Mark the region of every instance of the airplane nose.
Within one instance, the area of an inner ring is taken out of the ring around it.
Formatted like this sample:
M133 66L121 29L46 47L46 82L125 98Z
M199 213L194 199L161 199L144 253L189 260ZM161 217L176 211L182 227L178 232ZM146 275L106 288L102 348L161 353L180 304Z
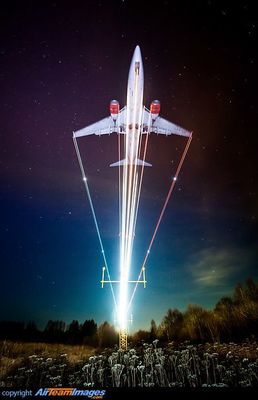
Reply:
M135 60L136 61L141 61L142 59L141 54L140 47L137 45L134 51L134 53L133 57Z

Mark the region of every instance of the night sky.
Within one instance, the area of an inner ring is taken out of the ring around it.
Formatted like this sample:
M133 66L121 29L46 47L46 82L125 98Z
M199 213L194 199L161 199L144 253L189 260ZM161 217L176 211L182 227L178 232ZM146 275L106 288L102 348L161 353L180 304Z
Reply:
M42 328L49 319L61 319L69 323L73 319L83 320L93 318L100 324L106 319L113 323L113 310L111 293L108 287L101 289L100 282L103 261L88 201L86 197L72 140L72 132L109 115L110 99L117 99L122 107L125 103L128 72L135 45L141 46L145 78L144 103L147 107L156 98L161 101L161 116L193 132L193 140L149 257L146 270L148 284L146 289L138 287L133 308L133 330L149 327L152 317L159 323L169 307L184 310L190 302L211 309L223 295L231 295L236 283L251 276L257 280L258 209L257 194L257 86L258 18L254 8L255 2L175 1L144 2L125 0L121 1L41 1L1 2L0 69L1 99L1 143L0 147L1 205L1 232L0 319L34 321ZM118 169L109 168L109 164L118 161L117 135L106 137L89 137L78 140L80 146L112 278L118 279ZM146 169L136 232L131 279L135 279L138 274L179 158L186 143L184 138L151 135L146 160L153 164L153 168Z

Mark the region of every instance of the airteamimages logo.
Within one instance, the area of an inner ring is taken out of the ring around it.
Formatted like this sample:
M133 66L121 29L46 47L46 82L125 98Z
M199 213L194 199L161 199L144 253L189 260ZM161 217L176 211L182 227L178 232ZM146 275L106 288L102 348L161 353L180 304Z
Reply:
M106 392L106 390L88 390L73 388L41 388L33 395L36 396L85 396L91 399L101 399L105 396Z

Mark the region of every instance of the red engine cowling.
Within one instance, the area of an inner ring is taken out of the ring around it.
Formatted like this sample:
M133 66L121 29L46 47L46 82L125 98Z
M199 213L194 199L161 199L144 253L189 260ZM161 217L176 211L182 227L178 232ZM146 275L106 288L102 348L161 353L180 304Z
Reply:
M160 112L160 101L158 100L153 100L150 106L150 111L152 119L156 119L158 116Z
M110 103L110 111L111 117L114 119L112 120L116 120L119 112L119 102L116 100L112 100Z

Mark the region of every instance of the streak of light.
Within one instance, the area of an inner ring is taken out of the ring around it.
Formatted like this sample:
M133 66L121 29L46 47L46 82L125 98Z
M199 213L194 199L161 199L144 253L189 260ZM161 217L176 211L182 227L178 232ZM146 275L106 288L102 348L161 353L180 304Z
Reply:
M141 170L140 180L138 194L136 210L135 224L133 230L135 233L135 227L138 213L140 197L141 190L143 178L144 168L144 164L146 157L148 141L149 134L150 130L151 120L151 114L149 114L148 127L148 129L146 135L144 147L143 158L142 157L143 162ZM139 149L139 153L137 158L140 159L140 148L141 144L140 143Z
M119 204L119 237L121 234L121 168L120 164L121 158L121 140L119 130L118 133L118 158L119 162L118 171L118 184ZM118 123L118 128L120 125L120 123ZM120 118L119 116L118 118Z
M111 280L104 249L97 220L92 200L86 176L81 157L79 149L76 138L74 137L73 136L73 140L78 160L81 171L82 177L85 187L93 217L98 237L102 255L103 257L104 263L107 273L109 281L115 308L117 311L117 305L114 292L113 286Z
M126 135L124 143L124 154L129 158L123 167L122 189L121 222L120 249L120 283L118 307L118 321L120 330L126 330L128 320L127 316L128 300L128 282L130 267L131 267L135 228L137 216L142 178L142 173L139 180L139 175L137 165L137 158L140 153L141 141L141 130L136 128L136 126L141 126L142 116L142 107L139 107L136 103L131 104L132 101L136 102L138 98L138 80L135 78L134 94L133 99L129 95L127 99L127 110L133 109L134 111L132 116L129 112L127 113L126 130ZM140 99L140 104L142 104L142 99ZM128 120L131 116L133 120ZM129 140L129 135L131 139L131 143ZM128 128L132 125L132 129Z
M141 269L136 283L130 300L128 304L128 309L129 311L131 305L137 288L147 261L152 246L162 219L166 208L172 193L179 174L183 163L190 145L192 138L192 133L189 137L184 150L176 171L175 175L173 179L169 190L162 209L156 225L154 231L153 235L151 239L150 243L145 256Z

